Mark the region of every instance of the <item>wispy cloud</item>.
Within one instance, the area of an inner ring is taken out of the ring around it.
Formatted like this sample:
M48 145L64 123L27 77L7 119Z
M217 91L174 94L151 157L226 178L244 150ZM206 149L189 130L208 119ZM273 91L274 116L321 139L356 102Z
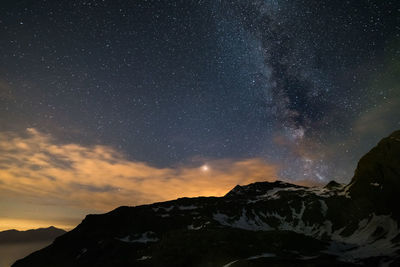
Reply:
M143 162L129 160L124 154L111 147L102 145L90 146L85 146L73 143L65 144L57 143L53 137L31 128L25 134L19 135L9 132L0 133L0 193L3 197L8 196L32 203L51 205L81 207L105 211L121 205L135 205L184 197L205 196L220 196L224 194L237 184L245 184L257 181L274 181L277 176L277 166L268 163L258 158L239 160L207 160L209 170L205 170L199 165L187 165L165 168L158 168Z

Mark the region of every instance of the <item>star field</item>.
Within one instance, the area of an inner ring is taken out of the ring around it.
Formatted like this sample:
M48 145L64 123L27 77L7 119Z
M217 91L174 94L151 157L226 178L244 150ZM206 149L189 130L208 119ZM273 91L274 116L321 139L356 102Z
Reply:
M86 146L99 144L113 147L131 159L162 168L194 163L201 166L209 160L261 158L280 165L279 177L292 180L310 180L326 182L332 179L349 181L358 158L382 137L400 127L399 52L399 4L395 1L286 1L280 0L232 1L9 1L1 4L0 30L0 131L23 134L29 127L54 137L58 143L74 143Z

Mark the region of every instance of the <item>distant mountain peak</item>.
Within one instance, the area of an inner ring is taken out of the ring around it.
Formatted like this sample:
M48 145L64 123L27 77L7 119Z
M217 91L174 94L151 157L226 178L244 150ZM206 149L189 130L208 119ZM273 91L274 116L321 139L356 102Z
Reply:
M339 188L343 187L343 184L341 184L333 180L331 181L326 185L325 184L325 188L330 189Z
M23 242L29 242L45 240L53 240L57 237L67 232L58 228L51 226L47 228L29 229L31 230L20 231L13 229L0 232L0 243Z
M224 196L227 197L241 197L239 196L246 197L255 196L264 194L271 190L275 188L287 188L291 187L300 188L305 188L307 187L292 184L288 183L278 180L277 180L273 182L263 181L265 182L257 182L246 185L240 186L242 185L237 185Z

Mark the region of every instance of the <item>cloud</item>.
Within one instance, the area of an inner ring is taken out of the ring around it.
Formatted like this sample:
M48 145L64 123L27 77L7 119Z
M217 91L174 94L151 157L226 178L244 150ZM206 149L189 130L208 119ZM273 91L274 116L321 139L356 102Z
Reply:
M277 166L258 158L239 160L210 160L201 162L198 166L180 166L165 168L158 168L143 162L129 160L124 154L111 147L102 145L86 146L72 143L66 144L60 144L51 136L31 128L24 134L20 135L9 132L0 133L0 195L39 205L86 208L102 211L106 211L121 205L136 205L173 199L180 197L209 196L220 196L225 194L237 184L245 184L257 181L272 181L277 179ZM210 169L205 170L200 167L205 162Z

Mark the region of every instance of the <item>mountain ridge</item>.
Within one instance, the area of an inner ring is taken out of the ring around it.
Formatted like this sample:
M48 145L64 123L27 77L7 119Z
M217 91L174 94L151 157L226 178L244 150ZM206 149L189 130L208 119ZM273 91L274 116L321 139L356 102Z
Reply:
M66 232L65 230L57 228L52 226L46 228L42 228L32 229L21 231L14 229L6 230L0 232L0 243L24 242L29 242L45 240L52 240Z
M306 187L280 181L272 182L258 182L244 186L237 185L223 197L208 197L186 198L133 207L122 206L102 215L87 215L80 225L71 231L57 238L51 245L16 262L13 266L128 266L283 266L380 266L400 266L400 216L395 204L400 202L400 174L400 130L385 138L359 160L353 179L347 186L332 181L324 187Z

